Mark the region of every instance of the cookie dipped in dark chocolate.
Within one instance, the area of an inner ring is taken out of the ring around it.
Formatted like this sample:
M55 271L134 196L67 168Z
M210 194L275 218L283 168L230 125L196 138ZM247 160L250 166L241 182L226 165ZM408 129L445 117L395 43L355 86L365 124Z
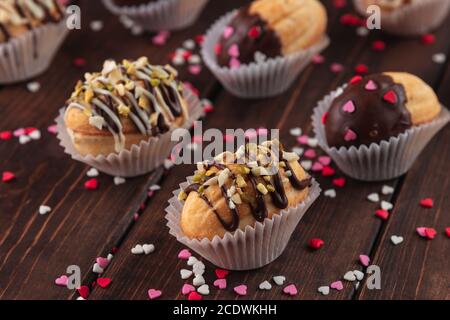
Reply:
M400 134L412 126L411 116L405 105L407 101L405 89L401 84L395 83L391 77L384 74L375 74L361 78L355 78L350 82L341 95L335 98L325 118L325 127L327 142L330 147L345 147L365 145L369 146L372 143L378 143Z
M268 58L278 57L282 55L282 46L281 41L278 36L259 15L249 13L250 6L246 6L238 10L237 14L231 21L225 29L219 41L217 48L217 61L220 66L232 66L233 59L241 64L248 64L255 61L255 53L259 52L263 54Z

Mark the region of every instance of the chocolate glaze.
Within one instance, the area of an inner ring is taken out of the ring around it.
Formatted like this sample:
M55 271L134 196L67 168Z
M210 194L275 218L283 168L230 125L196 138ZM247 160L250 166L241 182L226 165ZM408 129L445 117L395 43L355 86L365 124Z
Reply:
M328 112L326 119L325 128L328 145L338 147L343 146L347 147L351 146L368 145L382 141L398 135L412 126L411 116L405 105L407 101L406 91L403 85L395 83L390 76L383 74L376 74L364 77L361 81L347 86L342 94L334 100ZM388 91L393 91L397 98L397 103L390 103L383 98ZM355 108L354 112L345 112L342 107L350 101L352 101ZM371 79L376 85L376 89L369 90L365 87ZM357 134L352 139L344 138L349 130Z
M261 52L269 58L276 57L282 55L282 45L278 36L258 14L250 14L249 10L251 6L247 6L240 9L235 17L231 21L228 25L234 29L233 34L227 39L222 35L219 41L221 50L217 57L218 64L221 66L229 66L231 58L229 51L230 47L235 44L239 47L239 57L237 58L241 64L247 64L255 61L254 57L256 52ZM249 37L248 33L252 27L258 27L260 34L258 37L254 38Z

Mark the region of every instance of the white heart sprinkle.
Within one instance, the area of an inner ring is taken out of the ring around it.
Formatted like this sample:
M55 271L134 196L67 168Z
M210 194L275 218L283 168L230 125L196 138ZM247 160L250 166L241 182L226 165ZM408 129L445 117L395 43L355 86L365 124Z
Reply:
M131 31L132 35L137 36L141 35L143 32L143 28L141 26L137 25L133 25L131 28Z
M395 245L397 245L403 242L404 240L405 239L401 236L398 236L395 235L391 236L391 242Z
M377 203L380 201L380 198L378 193L372 193L367 196L367 199L372 202Z
M174 165L173 161L169 160L170 159L165 159L164 162L164 168L167 170L173 167Z
M274 275L273 280L276 284L280 286L283 285L286 279L284 276L275 276Z
M147 255L154 252L155 250L155 246L152 244L145 244L143 246L142 244L143 253L144 251L145 255Z
M442 64L445 63L446 59L446 55L443 53L437 53L432 56L432 61L438 64Z
M101 266L97 263L95 263L93 267L93 272L98 274L102 274L104 271L104 269L100 267Z
M356 34L359 36L364 37L368 35L369 34L369 30L365 27L361 26L356 29Z
M292 148L292 152L296 153L299 156L303 155L304 151L304 148L297 147L293 147L295 148Z
M314 148L318 146L318 139L316 138L309 138L308 141L308 145L312 148Z
M79 298L78 296L76 300L81 300L79 301L83 300L87 300L82 297L80 295Z
M197 261L193 266L193 273L196 275L203 275L205 271L205 266L201 261Z
M305 169L303 170L309 171L312 167L312 161L308 160L304 160L306 161L301 161L301 166Z
M86 175L89 177L97 177L99 174L98 170L94 168L91 168L91 169L87 171Z
M27 88L30 92L34 93L38 91L39 91L40 87L40 83L38 82L31 82L27 84Z
M192 266L197 262L198 262L198 259L193 256L191 256L188 258L187 265Z
M206 284L202 285L197 289L198 294L199 292L200 294L206 296L204 295L209 295L210 291L209 290L209 286Z
M185 280L186 279L187 279L192 276L193 272L190 270L185 269L181 269L180 271L181 279Z
M193 285L198 287L199 286L203 285L205 284L205 280L203 276L201 275L196 275L193 280Z
M192 64L196 65L201 63L201 59L199 55L195 54L193 55L192 55L188 58L188 62L191 64Z
M297 136L295 137L301 136L302 132L302 129L298 127L294 128L291 128L290 130L290 134L293 136Z
M127 180L121 177L114 177L114 184L117 186L125 183L126 181Z
M151 191L157 191L161 189L161 188L160 186L155 184L155 185L150 186L149 189Z
M185 60L183 56L181 55L175 55L173 59L172 60L172 64L176 66L180 66L185 64Z
M131 249L131 253L136 255L140 255L144 253L144 251L142 245L139 244L137 245L133 248Z
M330 198L334 198L336 197L336 193L335 189L329 189L325 191L324 194L325 196Z
M384 210L388 211L392 209L393 208L393 204L387 201L382 201L381 204L381 208Z
M51 212L51 208L50 207L45 205L41 205L39 208L39 213L40 215L44 215L50 212Z
M328 286L322 286L318 288L318 292L325 296L329 294L330 290L330 287Z
M354 270L353 272L357 280L360 281L364 278L364 273L358 270Z
M390 186L386 185L383 185L382 190L382 194L385 195L393 194L394 190L394 188Z
M25 144L31 141L31 138L29 136L25 135L21 135L19 138L19 143L21 144Z
M102 30L103 28L103 22L99 20L93 20L95 21L91 21L90 26L91 30L96 31L96 32Z
M33 140L39 140L41 138L41 134L40 130L33 130L28 136Z
M108 254L107 256L107 260L110 261L112 260L114 256L112 254Z
M190 39L183 41L183 47L189 50L194 50L196 45L194 40Z
M356 277L354 273L352 272L354 271L348 271L344 276L343 278L348 281L355 281L356 279Z
M267 281L262 281L264 282L260 283L259 288L261 290L270 290L272 289L272 285Z

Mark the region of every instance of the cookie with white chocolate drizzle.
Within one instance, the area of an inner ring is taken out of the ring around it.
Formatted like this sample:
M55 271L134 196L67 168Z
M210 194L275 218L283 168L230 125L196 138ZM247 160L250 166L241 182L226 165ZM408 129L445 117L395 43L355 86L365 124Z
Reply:
M76 148L83 155L91 154L95 156L101 154L105 155L115 152L119 152L153 136L158 136L182 125L188 117L187 106L182 94L183 85L177 78L177 71L170 66L159 66L151 65L146 57L142 57L135 61L125 60L119 64L112 60L108 60L104 63L103 70L97 73L86 73L84 82L79 80L71 97L67 102L65 117L65 124Z
M189 238L201 239L206 238L211 239L215 236L223 237L226 232L233 232L239 229L244 230L246 226L253 226L257 222L263 222L266 218L270 218L291 206L295 206L305 200L308 195L311 179L298 162L299 158L297 154L283 151L280 143L276 139L261 144L247 143L239 148L236 153L227 152L218 156L214 161L199 163L191 184L179 193L179 200L184 201L180 224L185 235Z

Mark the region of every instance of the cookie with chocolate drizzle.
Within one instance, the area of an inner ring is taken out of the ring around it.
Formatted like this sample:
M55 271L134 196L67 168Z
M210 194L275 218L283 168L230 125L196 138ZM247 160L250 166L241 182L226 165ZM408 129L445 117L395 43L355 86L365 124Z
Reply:
M103 70L97 73L86 73L84 81L79 81L71 97L67 102L64 120L69 134L76 149L81 155L106 155L119 152L152 137L158 136L183 125L188 116L187 106L182 94L183 85L177 78L177 71L168 65L164 66L151 65L146 57L142 57L135 61L124 60L119 64L112 60L108 60L104 63Z
M199 163L191 184L179 194L179 200L184 201L180 224L185 235L189 238L201 239L206 238L211 239L216 236L223 237L225 233L235 231L239 229L243 230L248 226L253 226L257 222L262 222L267 218L271 218L286 208L297 205L307 198L311 181L310 177L298 162L299 158L297 154L283 151L281 146L277 140L271 140L259 145L248 143L240 147L235 154L227 152L217 157L214 161Z

